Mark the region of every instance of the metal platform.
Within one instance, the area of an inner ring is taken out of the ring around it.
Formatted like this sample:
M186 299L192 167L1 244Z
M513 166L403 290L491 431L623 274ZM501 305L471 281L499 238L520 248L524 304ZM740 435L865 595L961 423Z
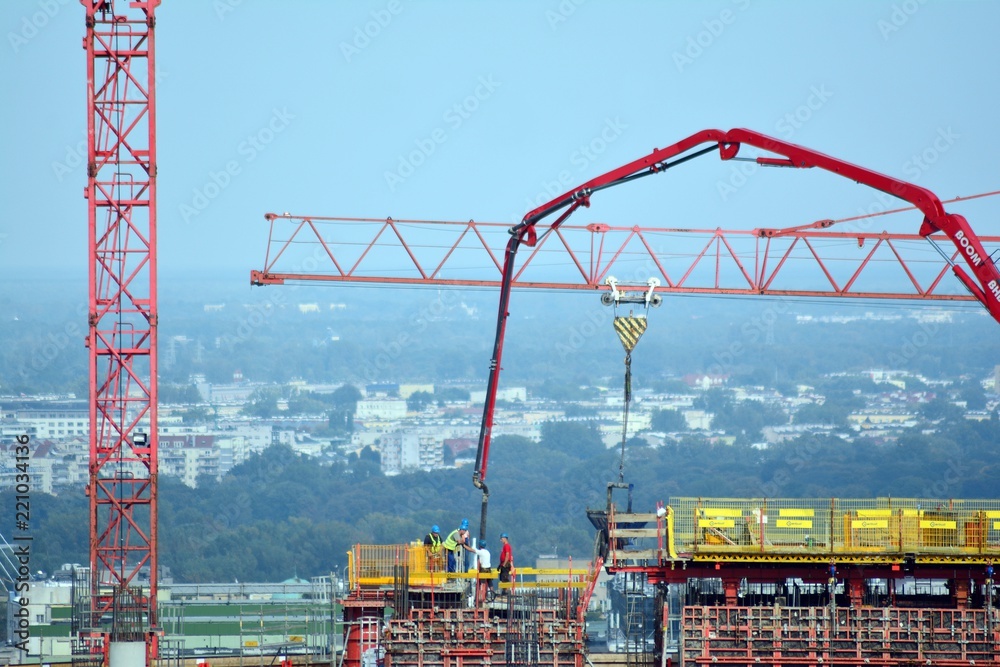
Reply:
M691 563L724 563L814 565L833 563L868 565L988 565L1000 557L1000 500L876 499L741 499L675 498L662 516L641 513L609 513L607 561L612 569L645 566L684 567Z

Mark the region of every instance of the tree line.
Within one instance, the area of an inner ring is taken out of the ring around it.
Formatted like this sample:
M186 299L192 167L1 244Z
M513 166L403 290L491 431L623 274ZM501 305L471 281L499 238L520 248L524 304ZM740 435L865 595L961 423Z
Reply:
M491 491L488 538L496 547L501 530L510 533L517 562L528 563L541 554L571 555L584 562L593 555L595 534L586 517L586 509L604 507L607 483L617 480L620 465L626 481L635 484L635 507L643 510L671 497L866 497L995 498L1000 480L996 443L1000 441L1000 423L995 419L975 423L952 413L924 431L881 444L862 438L850 443L837 436L808 435L762 450L743 442L726 446L693 434L655 448L638 439L628 440L623 463L618 448L605 448L593 422L546 423L539 443L520 437L498 437L493 443L488 479ZM325 467L282 446L273 446L233 469L223 480L201 479L195 490L165 476L159 481L159 560L176 580L184 582L278 580L339 572L346 564L346 552L355 544L399 544L421 539L435 523L447 531L468 517L477 536L481 494L473 487L469 467L382 476L376 457L355 456ZM54 496L35 494L32 500L33 568L51 572L64 563L87 563L87 503L81 489L73 488ZM14 506L13 491L0 494L2 506Z

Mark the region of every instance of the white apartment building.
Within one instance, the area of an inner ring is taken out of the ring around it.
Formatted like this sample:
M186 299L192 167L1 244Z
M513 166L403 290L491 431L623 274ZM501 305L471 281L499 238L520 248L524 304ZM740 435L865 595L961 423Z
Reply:
M385 474L397 474L405 471L436 468L443 466L443 446L440 440L432 436L422 436L414 432L398 432L381 435L379 448L382 459L382 469Z
M406 400L385 398L376 398L374 399L366 399L358 401L355 419L361 421L387 421L405 419L407 412Z
M513 402L518 401L523 402L527 401L527 393L525 387L511 387L497 390L497 401L508 401ZM475 404L481 404L485 402L486 390L470 392L470 403Z
M182 436L160 436L159 441L159 470L161 474L178 478L186 485L193 488L197 485L197 478L203 475L217 478L219 474L219 452L215 445L215 437L211 435L184 435Z
M20 424L34 429L35 436L41 439L63 439L75 436L89 436L89 411L85 409L66 408L62 409L32 409L17 410L15 420Z

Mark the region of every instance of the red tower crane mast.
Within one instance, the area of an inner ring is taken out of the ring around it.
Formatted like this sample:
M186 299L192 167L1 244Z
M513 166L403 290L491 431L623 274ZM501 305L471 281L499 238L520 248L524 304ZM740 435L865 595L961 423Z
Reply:
M89 652L115 653L117 646L129 645L122 658L145 648L146 662L155 654L155 640L149 629L156 624L157 571L157 380L156 175L154 32L157 0L80 0L86 11L86 35L82 43L87 55L88 158L87 169L89 309L88 324L90 438L88 495L90 510L90 618L78 621L89 634ZM110 616L111 628L100 625Z
M480 538L485 538L489 490L486 481L493 422L510 295L513 288L603 289L612 269L639 258L660 282L655 292L971 301L979 301L994 319L1000 322L1000 274L982 242L1000 243L1000 237L977 237L963 216L945 211L942 200L925 188L747 129L724 131L709 129L589 180L529 212L518 224L508 228L503 260L487 240L490 230L509 226L493 223L356 219L266 214L272 226L264 270L251 272L252 284L281 284L287 281L320 281L500 287L496 333L472 483L483 492ZM734 160L744 143L772 154L754 159L761 166L823 169L900 199L924 215L917 233L834 231L832 227L855 219L826 220L788 228L762 228L738 231L613 226L596 223L577 228L564 223L581 207L589 207L593 195L606 189L669 170L695 158L717 151L721 160ZM550 259L558 253L576 269L572 280L529 279L526 272L545 247ZM419 255L430 229L447 231L450 241L431 263ZM886 288L870 278L876 264L898 266L902 287ZM470 267L458 261L471 253L479 259L471 265L493 267L499 272L489 279L451 276ZM318 250L300 262L294 271L276 271L276 266L302 244ZM370 269L377 250L394 247L397 263L390 276L385 267ZM808 286L796 279L782 279L793 267L806 265L817 271L819 281ZM654 237L676 245L679 239L701 239L691 251L675 252L655 247ZM938 253L933 259L907 257L906 247L916 241ZM968 293L950 292L942 280L951 272ZM516 257L521 244L534 249L519 266ZM337 225L337 237L326 236L320 229L325 222ZM854 257L842 256L844 243L858 243ZM334 271L324 273L313 270L324 260L333 263ZM559 213L540 235L536 228L538 222ZM830 242L841 256L824 255L823 244ZM374 235L360 241L356 229L374 230ZM940 247L946 240L954 246L949 252ZM411 269L407 277L397 267ZM414 228L419 237L408 236ZM616 242L606 244L617 233Z

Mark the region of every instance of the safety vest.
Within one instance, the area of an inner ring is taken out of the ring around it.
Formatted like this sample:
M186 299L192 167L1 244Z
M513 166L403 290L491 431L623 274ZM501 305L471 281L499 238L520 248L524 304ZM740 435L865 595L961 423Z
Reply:
M459 542L460 529L455 529L448 535L443 544L444 548L449 551L455 551L458 546Z
M433 553L439 553L441 549L442 545L441 539L439 534L429 533L428 536L431 539L430 550Z

